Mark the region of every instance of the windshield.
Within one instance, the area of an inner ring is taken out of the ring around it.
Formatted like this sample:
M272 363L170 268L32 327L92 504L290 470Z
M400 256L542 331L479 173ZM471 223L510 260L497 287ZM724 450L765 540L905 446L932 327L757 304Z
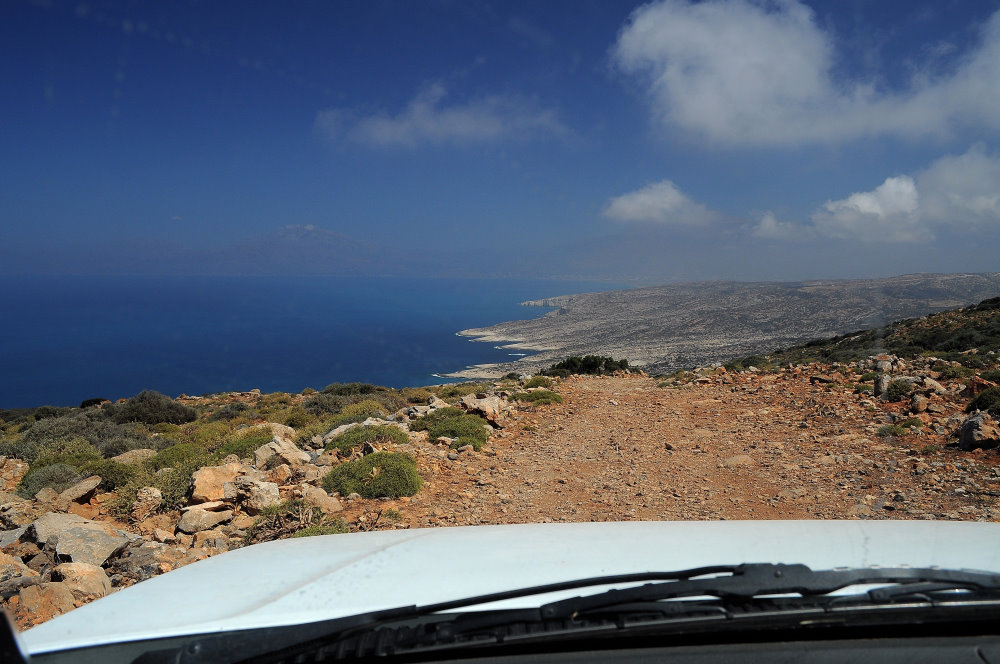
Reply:
M169 585L173 570L270 541L328 534L333 548L358 533L506 524L800 520L1000 521L1000 244L1000 1L872 2L861 0L705 0L501 2L61 2L12 0L2 10L0 230L0 603L21 629L29 629L151 579ZM961 565L954 550L874 561L836 547L819 569L862 564ZM510 587L560 582L527 539L541 567ZM605 568L590 558L577 576L627 574L650 570ZM711 564L804 563L805 559L722 558ZM702 566L687 557L651 566L656 570ZM398 606L422 603L401 584Z

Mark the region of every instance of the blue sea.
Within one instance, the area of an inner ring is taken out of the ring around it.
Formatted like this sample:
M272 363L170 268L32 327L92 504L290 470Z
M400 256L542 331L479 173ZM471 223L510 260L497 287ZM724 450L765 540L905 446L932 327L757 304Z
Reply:
M404 278L264 277L25 277L0 277L0 363L0 408L79 404L83 399L127 397L149 388L174 396L254 389L297 392L309 386L319 390L331 382L361 381L396 387L449 382L434 375L460 370L469 365L519 359L510 350L455 335L458 330L543 315L549 309L519 306L521 301L563 294L611 289L608 284L560 281Z

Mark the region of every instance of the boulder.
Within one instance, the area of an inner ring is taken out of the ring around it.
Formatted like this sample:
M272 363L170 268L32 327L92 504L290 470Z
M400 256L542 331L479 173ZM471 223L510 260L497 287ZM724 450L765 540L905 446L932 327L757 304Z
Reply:
M273 436L291 441L294 441L296 434L295 430L291 427L283 424L272 422L266 422L254 426L256 428L269 429Z
M997 385L978 376L972 376L966 384L965 388L962 390L961 395L965 397L970 398L977 396L985 390Z
M191 534L201 531L211 529L220 524L227 522L233 518L233 511L227 510L219 512L215 512L202 509L193 509L185 512L178 523L177 529L184 533Z
M460 402L461 406L468 412L481 415L489 422L498 428L501 427L508 410L508 404L499 397L494 395L478 398L476 395L470 394L463 397Z
M14 578L22 576L38 576L36 572L23 563L19 557L3 553L0 553L0 584Z
M929 377L925 377L923 380L923 386L928 389L934 392L935 394L942 395L947 393L947 389L937 381Z
M29 464L19 459L0 456L0 492L6 493L13 492L29 469Z
M4 498L4 502L0 506L0 527L7 529L11 529L30 524L39 517L43 510L35 502L23 499L14 495L9 495Z
M278 485L272 482L266 482L247 477L239 477L227 486L227 499L240 503L245 511L250 514L259 514L263 509L282 503Z
M116 584L120 581L128 583L143 581L180 566L184 560L188 552L186 548L180 545L155 542L142 542L128 547L119 558L114 561L110 568L116 578Z
M301 495L302 500L306 504L321 510L325 514L332 514L343 511L343 507L339 500L329 495L324 489L306 484L302 484L298 488L297 492Z
M192 477L192 490L191 501L195 503L209 502L223 499L225 495L224 485L231 482L238 477L245 474L249 469L241 463L229 463L219 466L207 466L195 471Z
M64 562L82 562L100 566L123 549L127 544L138 536L121 531L104 522L92 521L76 515L50 512L37 519L31 527L35 541L41 544L47 542L53 537L58 538L55 550L57 560Z
M105 596L111 592L111 583L109 578L101 567L85 563L62 563L52 569L52 580L61 581L72 593L77 600L88 601Z
M914 394L911 398L911 411L914 413L922 413L927 410L928 402L927 397L920 394Z
M960 426L958 431L959 443L959 448L966 451L977 448L990 449L1000 446L1000 428L996 427L996 423L988 414L977 411L965 419Z
M130 450L110 458L117 463L129 464L142 462L156 455L157 454L156 450L143 448L139 449Z
M39 624L73 609L76 605L75 598L71 590L66 584L55 582L48 582L26 587L19 592L14 614L17 624L23 629Z
M349 423L338 426L325 434L322 438L324 445L340 435L354 428L362 426L361 423Z
M58 496L58 502L65 504L72 502L86 503L94 495L102 480L100 476L94 475L86 478L80 481L61 492Z
M875 378L873 388L873 396L880 396L884 394L888 388L890 381L889 375L882 374Z
M131 518L137 522L145 520L149 517L159 508L162 503L162 494L160 490L155 487L147 486L139 489L130 511Z
M275 436L272 441L262 446L255 451L255 464L257 468L263 468L265 463L273 456L277 456L281 463L286 463L293 467L311 461L310 455L302 449L298 448L290 438Z
M287 464L281 464L266 472L264 478L266 481L274 483L280 486L288 484L288 481L292 478L293 474L292 468Z
M0 530L0 549L4 549L4 548L20 539L27 530L28 526L21 526L16 528L4 530Z

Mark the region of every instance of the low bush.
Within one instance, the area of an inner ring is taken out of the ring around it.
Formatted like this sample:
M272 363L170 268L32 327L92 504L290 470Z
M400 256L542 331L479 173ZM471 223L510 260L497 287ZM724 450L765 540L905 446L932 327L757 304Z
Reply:
M316 416L323 416L333 414L340 412L342 408L350 403L349 398L344 396L326 393L319 393L306 400L303 404L304 409L308 412Z
M221 460L230 455L235 455L242 459L253 456L255 451L272 440L273 436L269 428L255 427L238 432L221 444L212 454L213 460Z
M176 424L191 422L197 419L197 413L194 409L179 403L167 396L153 390L146 390L129 399L123 404L112 407L109 413L116 423L121 424L128 422L139 422L147 424L154 424L164 422Z
M256 413L248 404L241 402L236 402L224 405L209 416L209 421L227 421L243 417L253 417Z
M899 426L904 428L917 427L923 427L923 422L919 418L913 417L897 423Z
M326 386L322 391L325 394L329 394L345 396L349 396L369 394L375 392L379 387L368 383L352 382L350 383L332 383Z
M30 463L34 460L43 446L56 441L80 438L87 440L104 456L113 456L129 450L148 446L149 438L135 424L116 424L105 419L104 414L99 411L92 410L85 413L78 412L63 416L44 419L30 423L22 429L20 441L15 445L14 456Z
M28 472L23 478L16 489L16 493L23 498L32 499L41 489L49 487L60 493L84 478L75 467L64 463L55 463Z
M562 403L563 399L560 395L554 392L546 390L538 390L530 392L519 392L512 395L513 398L519 401L525 401L537 405L542 405L556 403Z
M138 478L146 476L146 470L138 464L127 464L119 463L109 459L101 459L86 463L80 469L81 473L85 478L95 474L102 478L100 487L107 491L111 492L132 482Z
M409 441L408 435L394 425L379 425L368 427L355 427L337 436L328 443L325 449L337 449L346 454L366 443L373 445L391 443L404 444Z
M325 525L315 525L307 527L297 531L290 536L293 538L327 535L345 534L350 532L350 528L344 520L338 518L334 523Z
M340 424L355 422L362 422L371 417L384 417L388 414L383 404L378 401L371 399L360 401L360 402L349 404L342 409L337 418Z
M889 383L885 393L885 398L887 401L896 402L900 401L909 396L912 390L912 387L910 383L904 380L894 380Z
M337 466L324 477L322 485L329 492L339 492L343 497L355 492L365 498L396 498L415 495L422 488L423 481L417 471L416 462L412 456L404 453L377 452Z
M432 395L432 392L426 388L422 387L416 388L408 387L402 389L402 396L408 404L426 404Z
M885 438L885 437L900 436L906 434L906 429L899 425L883 425L877 430L876 435Z
M855 392L861 394L870 394L874 392L874 386L869 384L860 384L855 387Z
M865 372L857 379L859 383L860 382L872 382L881 375L879 372Z
M464 411L456 407L448 406L450 407L439 408L413 420L410 425L411 431L418 431L427 430L432 426L450 418L464 415Z
M963 366L944 365L939 371L939 380L963 380L970 377L976 373L973 369Z
M976 410L987 411L991 416L1000 418L1000 386L986 389L974 398L966 407L966 412L972 412Z
M980 377L983 379L995 383L1000 383L1000 370L994 369L992 370L985 371L980 374Z
M293 407L282 412L280 420L284 425L294 428L299 428L309 425L315 418L300 407Z
M584 356L572 356L552 365L548 369L540 372L544 375L562 377L574 374L582 374L599 375L611 373L615 371L629 371L629 363L627 359L615 360L611 357L605 356L588 355Z
M492 387L492 383L478 382L460 382L442 386L438 392L438 396L443 399L460 398L468 395L487 391Z
M209 462L209 452L203 447L195 443L178 443L161 451L146 461L147 466L154 471L169 468L179 467L191 463Z
M82 438L73 438L68 440L57 440L44 445L36 458L31 464L31 469L39 469L49 465L63 464L72 466L79 469L89 462L101 460L102 456L96 448L88 441Z
M470 444L478 452L486 442L489 436L489 431L486 427L486 421L479 416L467 414L457 408L448 407L433 411L427 415L416 419L411 425L411 431L427 430L429 438L433 440L442 436L456 439L450 446L456 449Z
M536 375L529 379L525 384L525 388L531 388L538 387L547 388L551 387L553 382L552 379L546 376Z

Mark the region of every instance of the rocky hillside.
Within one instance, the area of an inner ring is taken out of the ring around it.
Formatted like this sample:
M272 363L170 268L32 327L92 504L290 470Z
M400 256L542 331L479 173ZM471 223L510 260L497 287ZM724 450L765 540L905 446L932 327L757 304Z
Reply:
M994 328L1000 309L988 304L906 323L906 330L951 329L951 338L967 338L978 345L919 355L894 353L799 363L777 354L747 363L705 366L659 378L621 372L606 376L513 377L497 382L398 391L351 383L299 394L236 393L172 399L146 392L120 404L98 403L79 408L3 411L0 474L0 598L21 627L29 627L93 599L208 556L274 538L390 528L527 522L654 519L858 518L1000 520L1000 391L996 350L969 330Z

